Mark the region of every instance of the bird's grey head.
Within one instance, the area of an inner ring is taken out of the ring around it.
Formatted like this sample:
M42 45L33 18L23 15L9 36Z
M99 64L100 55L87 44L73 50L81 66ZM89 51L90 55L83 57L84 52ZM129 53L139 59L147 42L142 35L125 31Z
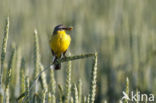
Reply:
M68 27L62 24L58 25L54 28L53 34L57 34L57 31L62 30L67 30L71 31L72 29L72 27Z

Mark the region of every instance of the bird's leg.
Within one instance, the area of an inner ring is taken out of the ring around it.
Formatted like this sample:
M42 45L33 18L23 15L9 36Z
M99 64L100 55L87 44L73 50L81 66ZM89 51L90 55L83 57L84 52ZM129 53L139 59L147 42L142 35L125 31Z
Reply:
M51 48L51 52L53 56L53 58L52 62L55 63L57 58L53 50Z
M66 54L67 50L64 52L63 53L63 58L66 58Z
M53 63L57 62L56 61L56 56L53 56L52 64Z
M54 52L51 48L51 52L54 57L55 53Z

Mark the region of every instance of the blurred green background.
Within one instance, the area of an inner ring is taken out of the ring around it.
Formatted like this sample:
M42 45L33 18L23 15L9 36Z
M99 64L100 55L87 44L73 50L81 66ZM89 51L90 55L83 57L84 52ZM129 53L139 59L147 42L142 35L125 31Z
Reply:
M130 91L134 91L138 89L141 93L145 93L150 94L152 93L156 95L156 64L155 65L156 57L155 59L156 51L156 7L156 0L0 0L0 44L1 46L4 29L5 20L9 15L10 19L10 23L9 38L7 50L7 59L10 55L11 48L10 50L11 45L16 44L17 48L21 48L21 53L22 57L26 60L26 67L27 71L26 74L32 76L33 66L33 46L34 34L33 36L34 29L38 29L40 47L41 61L45 67L52 61L52 57L51 52L49 46L49 39L54 27L59 24L63 24L69 26L73 26L74 30L70 33L72 39L69 51L73 55L93 52L98 51L98 70L96 103L103 103L104 100L106 100L110 103L115 103L120 100L122 96L122 92L126 87L126 77L128 77L130 81ZM91 59L83 59L83 60L72 61L72 81L76 82L81 78L83 85L83 90L85 96L88 92L88 88L90 80L90 75L92 63ZM62 70L55 72L56 78L58 84L64 84L65 78L64 80L65 74L66 65L64 62Z

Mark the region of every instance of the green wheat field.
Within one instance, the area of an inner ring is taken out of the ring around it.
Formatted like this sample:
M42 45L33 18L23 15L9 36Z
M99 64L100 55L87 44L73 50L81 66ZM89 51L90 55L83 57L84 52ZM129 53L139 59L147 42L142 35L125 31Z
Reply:
M0 0L0 103L156 103L156 83L156 0ZM57 70L50 69L50 65L52 65L52 59L53 59L49 45L49 41L54 28L57 24L62 24L73 27L73 31L70 32L71 38L71 44L67 54L67 58L59 59L58 62L63 64L61 70ZM140 95L139 99L132 101L132 91L136 94ZM122 99L124 91L130 99ZM154 101L148 101L152 93ZM142 94L148 95L142 98Z

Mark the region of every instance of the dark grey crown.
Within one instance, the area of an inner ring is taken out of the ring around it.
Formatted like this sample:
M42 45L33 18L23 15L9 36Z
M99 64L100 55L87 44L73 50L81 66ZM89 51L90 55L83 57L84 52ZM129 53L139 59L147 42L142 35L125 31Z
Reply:
M67 27L62 24L59 25L57 25L54 29L53 34L56 34L58 30L62 30L66 28Z

